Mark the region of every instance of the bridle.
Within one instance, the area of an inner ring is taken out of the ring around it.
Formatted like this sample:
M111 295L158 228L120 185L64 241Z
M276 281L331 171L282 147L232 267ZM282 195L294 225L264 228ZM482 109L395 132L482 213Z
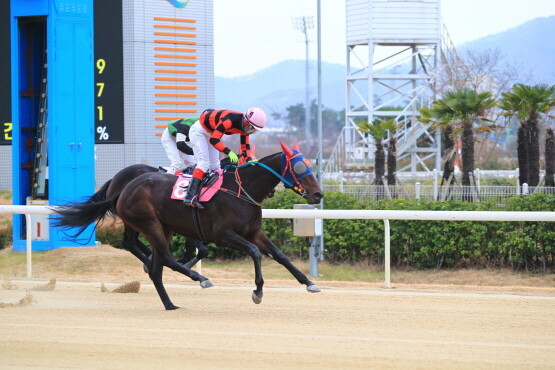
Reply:
M230 165L224 167L224 171L228 168L235 168L235 182L237 183L239 190L235 195L240 198L256 205L261 206L261 203L255 202L251 196L244 189L237 170L250 165L257 165L265 169L271 173L284 183L285 187L291 189L305 199L307 195L307 191L302 186L300 182L303 178L312 174L310 167L306 165L305 159L299 151L292 156L288 156L284 153L281 153L282 170L280 174L270 167L263 163L256 161L248 162L240 166ZM230 190L224 189L226 193L232 193ZM245 193L244 197L241 193Z

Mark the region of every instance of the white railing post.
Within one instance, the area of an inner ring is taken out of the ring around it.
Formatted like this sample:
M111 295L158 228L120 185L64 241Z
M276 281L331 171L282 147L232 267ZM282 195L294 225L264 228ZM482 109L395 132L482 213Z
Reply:
M384 257L385 273L385 288L391 288L390 267L391 262L390 259L390 225L388 219L384 219L384 241L385 239L384 251L385 259Z
M420 199L421 188L421 184L418 182L416 182L415 185L415 199L418 200Z
M524 183L522 186L522 195L528 195L529 193L529 187L527 183Z
M521 193L520 189L519 168L516 168L515 172L516 186L516 194L518 197Z
M32 243L31 239L32 229L32 219L31 214L27 213L25 214L26 226L26 264L27 278L31 278L32 276Z
M437 201L438 195L438 173L437 169L434 168L433 171L433 201Z
M339 171L340 179L340 185L339 189L342 194L344 191L344 182L343 171Z

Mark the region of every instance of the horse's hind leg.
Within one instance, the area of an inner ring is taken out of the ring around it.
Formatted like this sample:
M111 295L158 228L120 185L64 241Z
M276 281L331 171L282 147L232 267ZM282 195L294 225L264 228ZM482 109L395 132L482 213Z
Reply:
M168 259L175 261L171 255L169 249L169 240L170 234L165 235L160 224L151 222L145 223L145 227L141 231L148 230L148 233L143 232L144 236L153 248L153 252L149 270L149 275L166 310L173 310L179 308L172 303L163 284L162 274L163 272L163 267Z
M169 254L169 258L164 258L163 264L168 267L175 271L179 272L185 275L194 281L199 281L201 288L208 288L213 286L209 279L201 275L197 272L189 268L182 264L177 261Z
M138 248L145 256L150 257L152 253L152 250L139 239L139 233L137 233L135 237L135 241Z
M143 249L137 243L144 244L138 240L138 232L129 227L125 226L124 231L124 236L122 244L123 244L123 248L127 250L145 264L149 264L149 257L152 252L145 246L148 250L148 254L143 251Z
M169 247L169 243L171 236L171 232L163 233L161 225L158 224L145 229L150 233L143 233L144 236L153 247L153 251L152 260L150 265L149 276L153 282L162 301L167 310L179 308L171 302L163 285L162 278L162 271L164 265L174 270L183 274L195 281L200 281L201 287L206 288L213 286L211 282L207 278L177 262L171 254Z
M276 246L275 246L262 230L258 232L254 240L255 244L259 245L262 253L271 258L283 266L296 278L298 282L307 286L306 290L313 293L320 292L319 287L310 280L308 279L306 275L296 268L283 252Z
M207 247L204 243L198 240L187 238L185 246L185 255L178 262L182 263L186 267L190 269L200 260L207 256L208 252ZM195 250L197 250L196 257L194 254Z

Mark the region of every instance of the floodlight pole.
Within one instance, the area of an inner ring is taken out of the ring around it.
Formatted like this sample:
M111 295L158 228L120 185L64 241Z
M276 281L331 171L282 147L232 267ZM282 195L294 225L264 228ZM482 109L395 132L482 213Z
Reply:
M321 66L321 1L317 0L317 113L318 135L317 168L317 178L320 188L323 189L322 168L322 135L322 99ZM324 258L324 251L323 220L315 220L315 227L319 232L315 234L310 247L309 256L309 261L310 275L317 278L319 275L318 261L323 260ZM320 200L319 209L323 209L323 200Z

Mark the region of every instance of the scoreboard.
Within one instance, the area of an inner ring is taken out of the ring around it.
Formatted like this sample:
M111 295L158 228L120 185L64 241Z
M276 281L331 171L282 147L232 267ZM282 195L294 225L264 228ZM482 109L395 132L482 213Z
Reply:
M124 89L123 80L123 47L122 2L111 0L94 0L94 59L95 72L94 76L95 90L95 144L101 144L124 143L124 104L123 93Z
M95 95L95 144L124 143L123 57L122 2L111 0L94 0L94 21ZM0 108L0 145L11 145L12 135L11 100L10 17L10 1L0 1L0 56Z

